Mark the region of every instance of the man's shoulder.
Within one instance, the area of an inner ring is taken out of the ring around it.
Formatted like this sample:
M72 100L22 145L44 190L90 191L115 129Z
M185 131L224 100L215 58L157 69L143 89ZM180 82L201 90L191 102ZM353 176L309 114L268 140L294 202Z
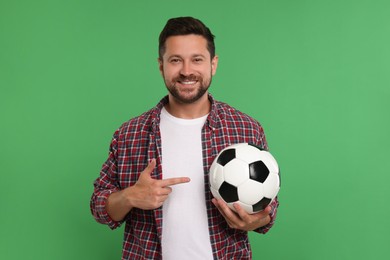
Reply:
M223 120L236 121L240 121L247 122L249 123L258 125L259 123L258 121L251 116L228 104L224 102L218 101L214 101L215 103L216 114L219 119Z
M167 97L163 97L157 105L151 108L147 111L143 113L142 114L132 118L122 124L117 131L121 134L132 133L132 132L137 133L149 132L153 130L153 127L157 125L159 123L159 119L161 111L162 108L167 101Z
M137 132L143 131L150 128L153 122L153 117L155 108L154 108L145 112L138 116L132 118L125 122L120 126L118 130L120 133Z
M242 142L254 144L264 148L264 149L268 149L262 125L256 119L226 103L218 101L215 101L214 106L215 111L215 115L211 117L210 121L215 128L216 132L216 136L220 136L224 138L225 142L230 143L242 143Z

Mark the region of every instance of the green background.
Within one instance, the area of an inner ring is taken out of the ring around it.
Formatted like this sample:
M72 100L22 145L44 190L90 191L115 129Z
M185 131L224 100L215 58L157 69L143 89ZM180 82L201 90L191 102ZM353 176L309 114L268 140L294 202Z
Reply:
M388 202L390 126L389 120L390 74L390 2L386 0L332 0L324 1L284 0L222 1L200 0L196 1L70 0L0 0L0 7L0 174L0 259L120 259L123 228L113 231L95 222L89 211L89 201L93 188L92 183L107 155L109 142L114 131L123 122L154 106L166 92L157 64L157 37L169 17L192 15L203 20L215 33L219 65L211 90L216 99L224 101L251 115L263 124L271 151L279 162L282 172L279 214L274 228L266 235L250 234L255 259L387 259L389 255L390 212Z

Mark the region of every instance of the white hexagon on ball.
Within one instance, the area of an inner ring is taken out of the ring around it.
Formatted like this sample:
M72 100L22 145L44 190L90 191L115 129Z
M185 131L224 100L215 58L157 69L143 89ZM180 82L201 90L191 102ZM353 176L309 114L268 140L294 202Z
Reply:
M264 185L261 183L250 179L238 187L238 193L239 201L249 205L253 205L263 198L264 194Z
M223 173L225 181L237 187L244 182L249 179L249 168L247 163L243 161L236 158L231 161L223 167Z
M280 188L280 183L279 176L275 173L270 173L268 177L264 183L264 195L265 197L273 199L278 193Z
M236 151L236 158L240 159L248 163L248 164L258 160L258 159L261 155L261 151L257 148L251 145L247 144L241 144L241 146Z

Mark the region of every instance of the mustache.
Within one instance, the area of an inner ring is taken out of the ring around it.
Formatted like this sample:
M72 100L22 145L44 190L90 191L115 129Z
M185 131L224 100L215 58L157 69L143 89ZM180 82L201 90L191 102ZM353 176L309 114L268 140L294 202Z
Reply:
M197 75L192 75L192 74L188 76L180 75L179 76L174 78L174 81L199 81L199 77L195 76Z

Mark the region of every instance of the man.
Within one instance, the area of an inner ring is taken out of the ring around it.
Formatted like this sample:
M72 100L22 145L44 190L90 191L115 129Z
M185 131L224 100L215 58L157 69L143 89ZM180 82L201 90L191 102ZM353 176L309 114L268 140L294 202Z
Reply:
M260 233L265 233L270 229L274 222L278 205L277 199L263 211L252 215L247 214L239 205L235 205L237 213L233 212L224 202L213 198L209 189L208 172L212 161L223 148L234 143L248 142L268 149L262 127L257 121L227 105L213 99L208 90L218 65L218 58L215 54L214 37L208 28L199 20L189 17L169 19L160 35L159 42L159 69L168 91L168 96L162 99L157 106L145 113L123 124L115 133L111 142L109 156L94 184L95 188L91 200L91 210L96 220L114 229L126 221L122 259L251 259L251 252L248 240L247 231L253 230Z

